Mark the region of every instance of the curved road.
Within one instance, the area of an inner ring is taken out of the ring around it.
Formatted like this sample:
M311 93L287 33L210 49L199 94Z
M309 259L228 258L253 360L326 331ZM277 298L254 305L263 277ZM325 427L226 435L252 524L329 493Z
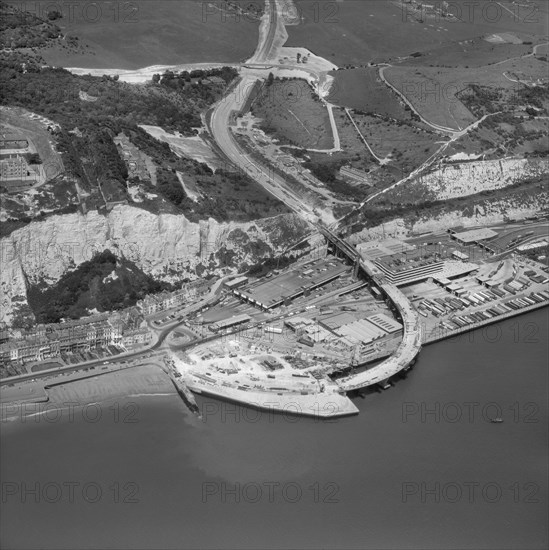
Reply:
M384 275L372 261L361 259L357 251L345 241L327 229L321 228L321 232L332 242L339 246L351 258L359 261L361 267L376 283L385 293L400 313L403 325L403 336L400 345L392 355L380 364L361 372L352 374L336 381L342 390L347 392L376 384L384 381L406 368L418 355L422 346L422 329L420 317L407 298L395 285L384 282Z
M270 25L266 33L264 28L260 34L260 43L251 59L243 64L241 71L241 79L232 91L217 103L213 109L210 121L210 130L216 143L227 159L257 182L296 213L312 223L317 223L320 218L311 206L290 188L283 177L261 163L243 150L232 135L231 126L234 115L242 110L257 81L265 79L269 71L278 68L273 65L268 65L269 58L273 55L272 51L278 34L284 31L284 23L278 10L284 10L284 4L279 0L270 0L266 22L261 26ZM286 65L279 67L285 70L298 69L307 72L320 81L319 75L309 68Z
M283 178L274 173L269 174L265 167L261 166L241 149L232 135L230 127L234 113L242 109L259 75L247 72L251 69L243 69L242 79L230 96L219 102L214 109L210 123L213 136L219 147L230 160L274 195L281 199L296 212L315 224L321 232L327 232L338 242L342 241L335 235L321 226L320 221L307 205L287 192ZM382 287L398 309L403 319L403 339L395 354L378 366L361 373L354 374L339 381L340 388L345 391L378 383L392 376L406 367L414 359L421 349L421 329L418 315L413 309L404 295L395 286L381 283ZM270 52L275 33L268 32L262 47L258 48L261 53ZM362 268L373 276L375 269L367 262L361 261ZM434 160L436 153L425 162L420 168L424 168L427 163ZM276 28L279 20L275 20L270 29ZM415 170L407 179L416 174ZM357 254L353 248L352 254Z
M243 68L241 80L228 96L222 99L213 110L210 123L210 129L217 144L229 160L239 167L267 190L286 204L297 213L320 228L319 218L311 208L287 188L284 178L262 166L242 149L233 137L230 127L234 113L242 110L257 80L263 77L258 69ZM341 387L346 390L376 383L403 369L420 350L421 335L417 328L417 321L411 308L399 291L391 285L382 285L401 313L404 324L403 340L396 354L377 367L360 374L350 376L340 382ZM162 330L153 344L146 349L128 353L123 355L78 365L38 372L2 380L1 385L24 380L40 378L54 374L85 369L96 366L124 361L150 353L160 348L171 331L183 323L175 322ZM271 54L278 28L283 23L278 12L280 0L269 0L270 9L266 14L266 21L263 26L269 25L267 32L260 33L260 44L249 61L254 64L266 63ZM219 280L212 289L207 297L182 313L202 307L215 297L223 280ZM200 341L203 342L217 338L217 334ZM196 345L197 342L190 342L180 348ZM364 269L369 272L368 266L361 262Z
M319 219L311 207L289 190L284 179L272 170L262 165L243 150L233 137L230 124L235 112L239 112L243 107L249 95L255 84L257 77L253 75L244 74L240 81L228 97L221 100L215 107L210 120L210 129L217 145L230 161L294 211L311 222L315 222Z
M440 132L453 134L459 130L451 128L438 125L430 122L423 117L417 110L414 106L403 93L387 80L384 74L385 69L393 66L388 64L383 66L379 70L379 75L382 81L396 93L410 108L414 114L420 118L422 122L436 130Z

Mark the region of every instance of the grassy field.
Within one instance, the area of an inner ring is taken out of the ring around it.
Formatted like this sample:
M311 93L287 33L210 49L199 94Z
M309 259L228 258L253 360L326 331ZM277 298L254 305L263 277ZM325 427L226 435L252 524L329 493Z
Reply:
M334 109L334 116L340 138L341 145L343 152L337 154L337 158L343 160L348 164L360 170L370 172L375 169L377 164L362 141L346 115L344 109Z
M395 182L417 167L436 151L440 144L435 143L440 137L426 129L419 123L405 123L388 119L355 113L351 113L354 121L376 155L381 158L386 158L390 161L384 165L379 165L373 158L359 136L356 130L343 110L336 110L335 116L344 152L340 157L346 159L346 163L355 168L368 172L370 181L376 190L382 189Z
M448 43L472 39L480 36L501 32L514 32L525 36L547 35L547 3L537 2L539 11L533 14L531 8L519 7L505 0L500 3L516 12L511 13L502 7L495 12L490 11L489 0L477 0L474 10L469 13L466 0L451 2L451 11L456 12L461 8L463 21L427 20L422 23L407 15L405 9L396 2L385 0L344 0L335 2L330 0L296 0L299 14L303 19L300 25L288 27L289 39L287 45L307 47L317 54L341 66L348 64L360 65L372 60L387 61L416 52L431 51Z
M376 113L398 119L405 120L410 120L410 111L406 111L396 94L382 82L378 75L378 69L374 67L359 69L342 70L331 73L335 78L328 99L331 103L349 108L366 112Z
M424 52L419 56L410 58L404 61L401 65L417 66L464 67L480 67L527 54L532 51L532 45L528 44L498 43L492 43L480 37L475 39L450 43Z
M458 98L471 84L496 89L506 90L512 93L524 86L508 78L530 82L545 78L547 81L547 63L533 57L526 57L512 60L499 64L475 68L452 69L448 68L399 66L387 68L384 73L387 80L405 95L423 117L433 123L460 130L477 118Z
M327 186L341 198L362 200L373 192L386 188L402 178L405 173L414 169L436 150L438 146L434 143L439 137L415 123L406 123L353 113L352 115L362 133L367 139L375 154L382 157L390 156L390 163L381 166L372 156L343 109L334 109L334 115L341 142L342 151L331 155L308 153L309 162L317 166L317 170L333 176L326 181ZM368 185L346 183L338 177L337 173L340 167L345 165L358 169L366 173Z
M32 366L31 368L31 372L38 372L44 370L62 367L63 366L61 363L57 362L46 362L44 363L40 363Z
M527 117L519 117L510 113L501 113L503 114L488 118L475 130L455 142L447 151L448 156L456 153L477 154L484 154L486 159L493 159L511 155L516 156L522 156L527 154L540 155L547 155L549 151L549 144L547 138L549 131L549 119L531 119Z
M334 109L334 115L341 143L342 151L330 155L308 152L306 164L339 198L361 200L373 193L388 187L419 166L440 147L440 136L434 133L421 123L399 121L392 119L350 112L354 121L376 155L389 161L385 164L379 164L369 151L343 109ZM340 178L338 172L341 166L350 166L364 172L368 184L363 184L347 182Z
M440 146L440 136L412 122L397 122L374 116L355 114L351 116L378 157L390 159L390 165L403 173L410 173L435 152Z
M462 70L424 67L390 67L383 73L389 82L405 95L421 116L432 123L458 130L463 128L476 120L475 116L470 112L456 96L460 92L466 88L468 83L474 81L470 70L466 69Z
M53 3L51 9L62 10L64 17L55 22L67 35L78 36L82 47L77 53L58 46L43 49L41 53L48 63L58 66L72 67L133 69L159 64L178 64L194 62L237 62L248 58L253 52L257 43L259 22L249 17L242 17L238 20L234 15L228 15L223 19L220 0L209 3L198 0L134 0L130 2L111 2L103 1L92 3L85 0L75 0L70 11L67 3ZM47 8L41 3L36 3L42 10Z
M262 129L286 145L293 145L306 148L325 149L333 148L334 143L327 109L316 96L306 81L293 79L291 80L274 80L272 84L264 86L252 107L253 115L262 119Z

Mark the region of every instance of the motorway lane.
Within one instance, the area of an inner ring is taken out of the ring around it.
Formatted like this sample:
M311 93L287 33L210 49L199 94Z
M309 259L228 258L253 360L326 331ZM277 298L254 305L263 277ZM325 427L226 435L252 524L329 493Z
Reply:
M269 59L278 27L281 22L278 11L279 6L277 0L269 0L267 9L268 19L268 30L263 40L263 43L258 45L257 52L249 61L251 62L260 63L265 62ZM260 41L261 39L261 33L260 35Z
M262 165L245 152L238 144L231 133L230 125L233 113L241 111L257 80L265 78L267 72L243 68L241 72L241 80L228 96L221 99L213 110L210 123L211 132L218 146L228 159L296 213L313 223L318 222L318 217L311 208L289 190L284 179L273 171ZM267 62L271 55L274 42L279 30L284 31L284 23L278 11L285 9L285 4L277 0L270 0L268 4L269 16L267 33L259 38L262 42L251 59L247 63L260 65Z
M286 188L286 183L284 179L273 171L261 165L249 155L242 150L232 135L230 125L232 113L237 112L241 110L257 78L255 75L246 74L244 69L242 79L230 96L223 99L219 102L213 111L210 123L212 133L217 144L230 161L262 186L269 192L284 203L291 209L312 223L319 219L310 207L294 196Z
M318 222L318 218L308 205L304 204L295 196L291 196L286 187L284 179L273 172L269 173L267 169L254 160L241 149L231 134L230 123L233 112L241 110L258 76L248 74L244 70L242 79L231 94L220 101L213 111L211 121L211 130L218 145L225 154L235 165L239 166L266 189L297 213L313 223ZM82 364L43 371L6 379L0 381L2 385L24 380L41 378L64 372L72 372L102 365L106 362L111 365L153 352L161 347L169 334L184 322L177 322L161 330L156 342L147 349L129 353L109 359L103 359ZM283 24L278 13L279 6L277 0L270 0L269 28L257 55L252 58L253 62L258 63L265 62L271 53L279 24ZM209 300L204 300L179 314L181 315L204 306ZM210 291L210 297L216 296L217 289ZM200 342L190 342L183 347L195 345ZM212 336L201 341L204 342L218 337Z

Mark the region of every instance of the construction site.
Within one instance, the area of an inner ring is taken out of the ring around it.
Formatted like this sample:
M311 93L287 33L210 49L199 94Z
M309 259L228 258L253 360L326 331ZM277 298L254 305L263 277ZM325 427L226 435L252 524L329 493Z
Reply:
M274 270L265 277L255 280L240 276L224 285L225 296L215 305L196 314L188 326L200 326L203 334L216 334L179 355L180 372L192 390L247 403L260 403L276 394L286 406L298 396L324 396L333 392L343 397L348 391L375 384L387 389L394 375L412 367L423 345L546 305L549 300L547 267L511 251L500 259L489 243L499 234L491 230L480 229L463 232L450 231L445 238L421 243L390 238L360 243L354 248L334 236L331 244L334 255L301 261L283 270ZM338 403L338 411L327 415L352 414L346 401Z

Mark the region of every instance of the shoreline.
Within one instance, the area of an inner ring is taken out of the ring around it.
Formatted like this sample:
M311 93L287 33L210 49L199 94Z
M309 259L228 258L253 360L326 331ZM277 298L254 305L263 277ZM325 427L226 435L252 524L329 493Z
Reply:
M334 394L312 394L308 396L303 396L289 393L284 395L279 395L272 392L265 392L265 397L258 392L253 392L254 398L253 402L242 397L246 393L233 388L224 388L220 385L214 389L199 387L195 385L190 388L193 393L213 398L217 400L233 403L256 410L296 417L308 417L317 419L331 419L359 415L359 410L346 395Z
M171 379L158 364L149 363L102 373L81 375L78 371L67 375L73 377L66 380L59 380L61 375L55 376L46 384L41 384L40 380L19 382L22 386L3 388L0 406L15 405L20 406L43 403L56 404L56 393L64 393L71 399L84 400L79 405L84 406L87 399L96 398L103 400L119 397L126 398L136 395L179 395L177 390ZM288 393L281 396L275 392L253 392L249 393L221 386L209 388L187 381L187 385L193 393L235 403L256 409L290 415L323 418L343 417L358 414L358 410L352 403L349 397L355 390L330 394L316 393L305 396L297 393ZM464 333L473 332L487 326L535 312L549 305L544 302L513 312L453 331L443 331L423 342L424 346L449 340ZM68 384L78 384L85 381L89 388L82 389L75 385L67 389ZM10 378L3 378L1 383L9 382ZM55 388L65 388L66 390L55 392ZM48 390L54 393L53 398L49 395ZM34 393L38 388L43 394ZM113 385L113 379L118 383Z
M545 301L514 311L454 330L445 330L437 326L427 337L421 338L422 331L414 332L416 348L416 353L421 349L421 345L440 341L451 338L462 333L472 331L479 328L544 307L549 304ZM123 81L136 83L148 80L156 73L167 69L177 67L179 71L185 68L208 68L224 66L222 64L201 63L174 66L162 65L152 65L139 70L121 69L102 69L66 68L75 74L93 74L97 76L104 74L118 74ZM273 48L276 54L283 50L283 46L287 39L286 26L288 22L276 20L281 16L276 10L275 26L268 27L270 21L268 12L263 16L259 30L259 40L257 48L249 61L255 60L262 53L265 46L270 46L263 56L270 61ZM212 384L213 390L208 386L205 390L203 383L194 384L197 393L213 391L215 397L232 399L250 406L265 407L272 408L272 403L266 401L267 396L274 396L275 392L270 391L260 392L251 392L243 391L233 387L223 387ZM339 393L330 394L345 399L348 392L382 383L396 375L395 371L390 374L388 370L367 380L363 379L353 385L353 378L361 378L355 373L339 381ZM74 373L72 379L45 385L42 389L47 393L50 389L60 387L65 389L68 384L91 379L101 379L106 374L119 374L126 368L113 371L104 372L93 374ZM306 395L297 393L275 394L282 397L281 401L287 403L292 399L307 402L313 397L320 399L321 393L313 393ZM399 355L395 352L388 360L377 367L382 367L391 364L391 359L398 363L399 371L403 369L403 364L396 361ZM46 376L55 376L60 369L42 371ZM10 377L0 380L1 385L10 384ZM274 36L271 40L266 33L274 28ZM106 387L99 383L94 386L106 392ZM275 10L279 8L278 0L272 0ZM406 366L412 363L410 356L405 358ZM406 331L404 331L402 346L406 343ZM93 387L86 393L82 390L82 395L88 396ZM40 372L33 373L39 381ZM365 373L376 367L365 368ZM35 397L30 397L26 400L42 399ZM297 414L306 414L302 410ZM296 70L288 66L288 70ZM392 301L398 305L397 300Z
M21 382L18 386L2 388L0 406L48 403L48 405L61 405L68 402L77 402L80 407L92 402L120 398L128 398L134 395L163 395L168 394L177 396L176 390L172 384L169 376L157 364L151 363L119 370L82 376L76 373L63 381L59 375L45 384L38 380ZM41 391L43 395L38 395L37 389Z

